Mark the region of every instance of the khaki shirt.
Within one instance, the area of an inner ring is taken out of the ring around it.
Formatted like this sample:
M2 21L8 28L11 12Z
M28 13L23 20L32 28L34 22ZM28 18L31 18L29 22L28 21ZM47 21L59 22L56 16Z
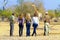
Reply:
M44 22L46 22L50 23L50 16L49 15L45 15L44 18Z

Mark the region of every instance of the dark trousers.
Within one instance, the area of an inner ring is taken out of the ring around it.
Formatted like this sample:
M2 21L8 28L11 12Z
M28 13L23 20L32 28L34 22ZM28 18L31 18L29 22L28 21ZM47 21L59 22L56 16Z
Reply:
M10 36L13 36L14 27L14 23L10 23Z
M34 29L32 35L33 37L34 33L36 37L36 31L38 24L33 23L35 24L33 24Z
M25 25L19 24L19 36L22 36L23 34L23 26Z
M30 28L31 24L30 23L26 23L26 36L30 36Z

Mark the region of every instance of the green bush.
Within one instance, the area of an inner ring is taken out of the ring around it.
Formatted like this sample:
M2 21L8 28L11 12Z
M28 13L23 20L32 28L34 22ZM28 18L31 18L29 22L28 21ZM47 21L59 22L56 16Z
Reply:
M1 16L3 16L7 18L9 18L11 16L12 12L13 11L7 10L3 10Z

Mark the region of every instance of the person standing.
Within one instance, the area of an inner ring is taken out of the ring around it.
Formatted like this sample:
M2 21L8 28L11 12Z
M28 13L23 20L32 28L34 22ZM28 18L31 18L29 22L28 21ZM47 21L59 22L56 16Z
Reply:
M23 31L24 23L24 18L23 14L20 14L18 18L19 26L19 36L22 36L23 35Z
M31 17L29 13L26 15L26 36L30 36L30 31L31 21Z
M34 28L32 35L33 37L34 33L36 37L36 30L39 24L39 18L37 14L38 13L34 13L34 16L32 18L33 30Z
M34 29L32 35L33 37L34 33L36 37L36 30L39 24L40 16L40 12L39 14L38 10L34 4L32 6L34 9L35 10L34 15L32 18L33 27Z
M10 17L10 36L13 36L14 27L15 19L15 14L13 12L12 15Z
M49 35L49 29L50 19L50 15L49 17L48 12L46 12L44 18L44 34L45 36Z

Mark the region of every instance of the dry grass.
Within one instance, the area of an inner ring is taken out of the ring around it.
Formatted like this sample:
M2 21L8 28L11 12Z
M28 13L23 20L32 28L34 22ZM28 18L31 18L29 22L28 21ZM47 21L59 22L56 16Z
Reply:
M18 36L18 29L19 31L18 27L18 23L15 24L14 31L14 36L12 37L9 36L9 32L10 28L9 26L9 22L0 22L0 40L60 40L60 25L51 25L50 29L49 36L43 36L43 31L44 33L43 27L44 29L43 24L42 22L37 29L37 36L35 37L36 36L31 37L33 36L27 37L26 36L26 27L24 26L23 36L21 37ZM31 33L32 35L33 28L31 26ZM53 26L53 27L52 28L52 26Z

